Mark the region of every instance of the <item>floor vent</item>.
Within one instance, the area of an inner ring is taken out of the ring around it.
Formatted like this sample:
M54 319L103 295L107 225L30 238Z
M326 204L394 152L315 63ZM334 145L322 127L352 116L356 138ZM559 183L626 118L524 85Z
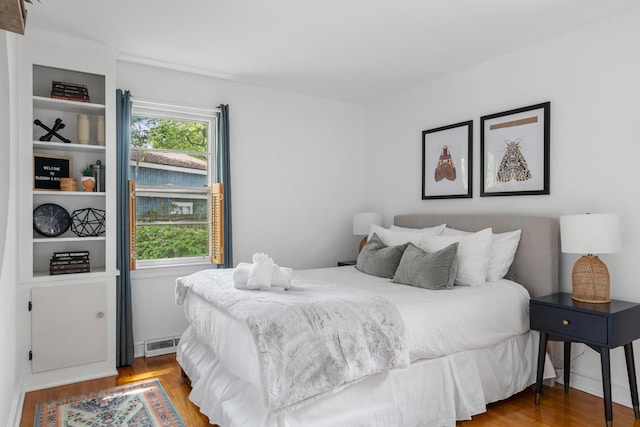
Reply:
M179 342L180 337L175 337L171 338L165 338L149 341L145 341L144 346L144 357L150 357L172 353L175 353Z

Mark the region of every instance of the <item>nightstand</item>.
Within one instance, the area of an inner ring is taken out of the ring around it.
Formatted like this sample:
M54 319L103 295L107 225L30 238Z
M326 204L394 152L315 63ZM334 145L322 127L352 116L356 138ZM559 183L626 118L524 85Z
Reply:
M357 261L355 260L351 260L349 261L338 261L337 265L338 267L343 266L353 266L357 264Z
M568 392L570 370L571 342L584 343L601 355L601 362L605 416L607 427L612 426L612 414L610 360L610 349L623 345L635 418L640 420L640 411L632 341L640 337L640 304L615 300L608 303L597 304L574 301L567 292L530 299L530 328L540 332L536 385L536 406L540 401L547 341L552 340L564 341L564 370L565 392Z

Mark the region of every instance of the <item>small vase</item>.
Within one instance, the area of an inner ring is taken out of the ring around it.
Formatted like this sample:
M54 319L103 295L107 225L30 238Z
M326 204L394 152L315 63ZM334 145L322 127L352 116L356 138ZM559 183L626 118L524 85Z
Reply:
M96 178L92 177L83 176L81 180L81 184L84 189L85 192L91 192L94 190L95 184L95 179Z
M88 115L84 114L77 114L77 135L78 143L83 144L89 144L89 128L90 124Z
M97 133L96 137L98 145L103 146L105 145L105 118L102 114L97 117Z

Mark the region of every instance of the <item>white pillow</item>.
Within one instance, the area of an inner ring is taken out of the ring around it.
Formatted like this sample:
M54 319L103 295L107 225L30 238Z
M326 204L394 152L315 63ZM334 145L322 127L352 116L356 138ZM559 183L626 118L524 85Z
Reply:
M402 227L394 225L391 225L390 230L400 231L415 232L425 232L429 234L434 234L438 235L442 233L446 228L446 224L442 224L437 226L432 227L420 228L414 228Z
M517 230L503 233L492 234L492 241L488 268L486 281L495 281L503 278L507 273L514 259L518 247L521 234L521 230ZM449 236L462 236L472 234L466 231L454 229L447 227L443 231L442 235Z
M465 231L452 228L448 227L445 227L441 234L443 235L450 236L460 236L472 234L472 232Z
M459 242L457 255L458 263L458 269L455 281L455 285L474 286L479 286L485 283L487 276L492 238L492 232L491 227L474 233L454 235L424 235L418 246L427 252L432 253L442 249L455 242Z
M519 243L521 234L521 230L517 230L503 233L493 234L491 248L491 254L487 274L487 281L495 281L504 278L513 262Z
M371 224L368 239L369 241L375 232L385 246L395 246L410 242L417 246L418 246L421 240L422 236L429 234L438 234L445 226L444 224L437 227L422 229L412 229L406 228L401 230L389 229L373 224Z

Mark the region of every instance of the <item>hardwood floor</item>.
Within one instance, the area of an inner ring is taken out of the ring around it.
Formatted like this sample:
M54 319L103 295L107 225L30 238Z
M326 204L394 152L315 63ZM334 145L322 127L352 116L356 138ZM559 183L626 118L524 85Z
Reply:
M541 405L536 407L534 403L534 393L532 387L504 401L489 405L486 413L475 416L472 420L457 423L459 427L516 427L524 426L601 427L605 425L603 403L600 398L572 389L565 395L562 385L557 385L553 388L544 387ZM31 392L26 395L20 427L32 427L36 403L71 395L80 394L146 379L157 377L188 427L209 426L208 420L188 399L190 388L182 377L174 354L149 358L136 358L133 366L120 368L116 376ZM614 403L613 408L614 427L640 427L640 420L635 420L632 409Z

